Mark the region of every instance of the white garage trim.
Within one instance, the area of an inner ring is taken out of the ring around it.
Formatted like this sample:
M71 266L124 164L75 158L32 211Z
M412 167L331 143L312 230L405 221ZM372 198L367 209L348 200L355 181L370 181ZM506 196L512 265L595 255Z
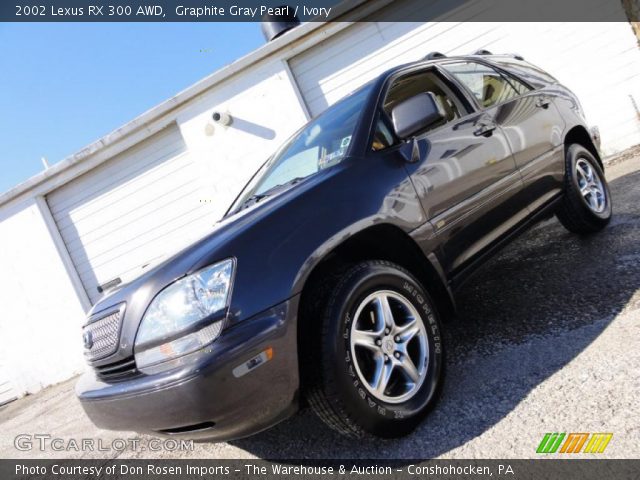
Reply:
M45 198L42 196L37 196L36 202L51 237L73 286L77 296L85 312L89 311L92 305L91 301L87 294L83 284L76 270L63 239L59 231Z

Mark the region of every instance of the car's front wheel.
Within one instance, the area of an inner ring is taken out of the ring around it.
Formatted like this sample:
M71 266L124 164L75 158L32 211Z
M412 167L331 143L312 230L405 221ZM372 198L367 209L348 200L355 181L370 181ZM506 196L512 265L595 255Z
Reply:
M567 147L565 159L566 164L565 183L565 193L556 213L559 220L569 231L582 234L592 233L602 229L609 223L612 213L612 206L609 188L602 169L592 153L580 145L574 144Z
M437 312L428 294L415 278L403 268L385 261L367 261L348 269L326 295L317 315L319 337L313 345L309 388L307 396L313 409L325 423L344 434L358 436L367 433L383 437L403 436L413 430L436 401L443 377L444 364L442 340Z

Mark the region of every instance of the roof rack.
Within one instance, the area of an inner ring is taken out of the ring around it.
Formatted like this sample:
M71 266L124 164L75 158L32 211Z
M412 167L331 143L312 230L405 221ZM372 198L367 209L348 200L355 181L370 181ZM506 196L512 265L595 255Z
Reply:
M431 52L424 57L423 60L432 60L440 58L446 58L446 55L445 55L440 52L435 51Z
M505 56L512 57L518 60L524 61L524 57L522 55L515 53L509 53L505 54L497 54L494 56ZM491 56L495 55L491 52L485 49L480 49L476 51L471 55Z

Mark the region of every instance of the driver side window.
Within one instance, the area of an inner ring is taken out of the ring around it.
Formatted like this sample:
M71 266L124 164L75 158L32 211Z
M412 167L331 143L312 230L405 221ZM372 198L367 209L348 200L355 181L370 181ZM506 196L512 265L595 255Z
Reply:
M432 130L461 117L467 113L463 106L434 70L430 69L425 71L410 74L397 79L389 88L383 104L383 113L378 119L371 148L375 151L384 149L395 144L396 140L388 121L395 106L404 101L418 94L430 92L434 94L436 100L445 112L445 116L441 121L430 126L426 131Z

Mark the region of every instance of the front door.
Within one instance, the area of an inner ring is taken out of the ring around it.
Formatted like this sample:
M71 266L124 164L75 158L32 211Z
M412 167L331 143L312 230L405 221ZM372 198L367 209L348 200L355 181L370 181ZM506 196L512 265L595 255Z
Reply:
M526 211L509 201L523 186L505 135L495 121L495 110L490 108L480 111L474 108L454 83L450 82L433 67L402 76L391 83L382 108L388 116L394 105L421 92L432 92L447 114L444 121L419 134L417 138L420 154L417 162L405 165L440 245L440 259L447 273L454 274L493 241L509 229L515 218L524 218Z

